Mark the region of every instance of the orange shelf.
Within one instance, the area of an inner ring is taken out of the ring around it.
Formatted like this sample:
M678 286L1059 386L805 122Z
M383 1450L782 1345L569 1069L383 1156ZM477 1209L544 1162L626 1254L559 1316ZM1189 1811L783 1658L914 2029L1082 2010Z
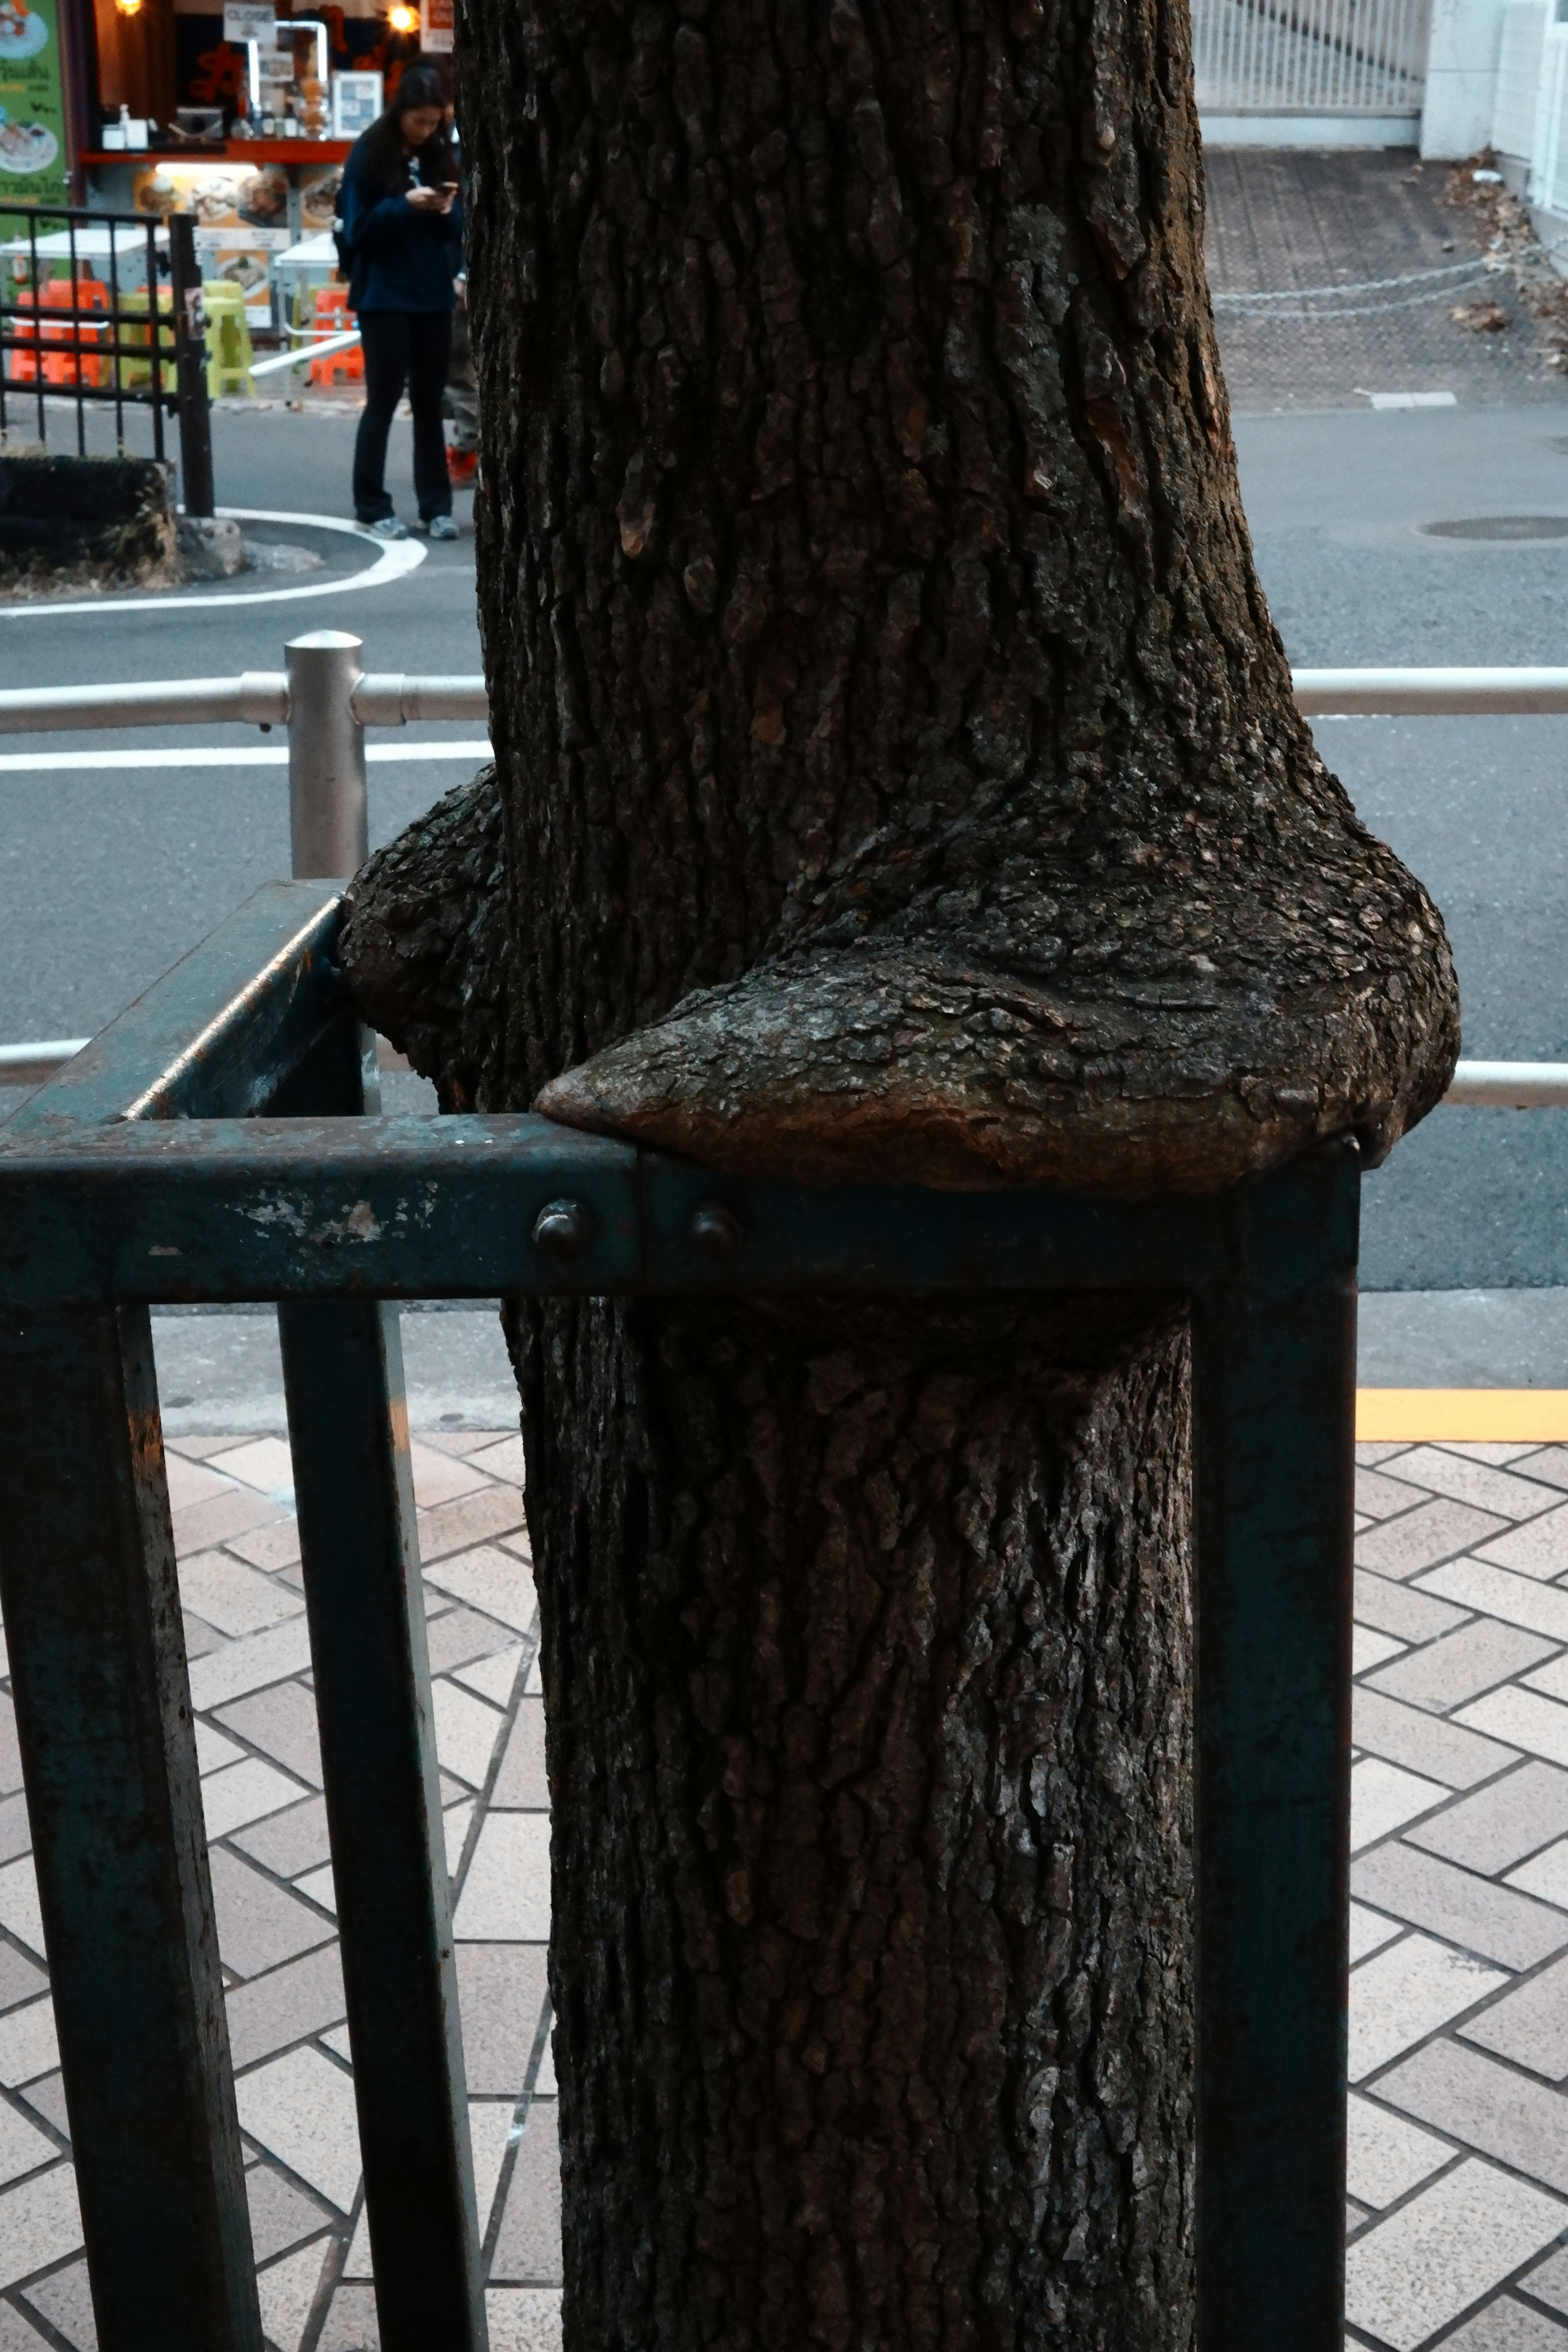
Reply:
M307 167L345 162L353 142L342 139L231 141L220 147L141 151L87 152L79 159L85 166L232 163L282 163Z

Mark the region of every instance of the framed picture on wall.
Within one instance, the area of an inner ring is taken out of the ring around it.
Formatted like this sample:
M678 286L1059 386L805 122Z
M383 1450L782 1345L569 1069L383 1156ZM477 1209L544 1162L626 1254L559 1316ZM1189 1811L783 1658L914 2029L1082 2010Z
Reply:
M384 79L380 71L334 73L331 79L331 136L342 139L355 139L374 122L382 111Z

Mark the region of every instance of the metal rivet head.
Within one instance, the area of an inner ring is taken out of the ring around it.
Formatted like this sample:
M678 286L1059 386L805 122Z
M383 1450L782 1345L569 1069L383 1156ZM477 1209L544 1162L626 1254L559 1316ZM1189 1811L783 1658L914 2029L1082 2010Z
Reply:
M691 1214L689 1232L697 1255L711 1263L725 1263L734 1258L742 1249L745 1237L743 1223L731 1209L720 1202L710 1202L700 1204Z
M592 1212L585 1203L570 1198L548 1202L537 1215L532 1227L532 1239L540 1250L552 1260L562 1264L575 1259L592 1244L596 1225Z

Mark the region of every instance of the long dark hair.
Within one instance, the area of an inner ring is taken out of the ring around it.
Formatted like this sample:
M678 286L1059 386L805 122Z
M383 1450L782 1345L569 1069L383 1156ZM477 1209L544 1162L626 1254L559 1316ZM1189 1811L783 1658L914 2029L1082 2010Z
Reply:
M424 185L437 186L458 184L459 173L456 151L443 126L411 157L404 143L401 118L405 113L426 107L444 108L448 100L442 79L434 68L416 65L405 68L384 111L359 140L363 173L376 198L403 193L410 184L409 161L416 159Z

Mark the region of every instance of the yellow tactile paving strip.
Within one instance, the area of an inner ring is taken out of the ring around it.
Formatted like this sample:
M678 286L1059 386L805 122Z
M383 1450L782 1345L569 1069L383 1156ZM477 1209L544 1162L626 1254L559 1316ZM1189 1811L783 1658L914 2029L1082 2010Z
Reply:
M1361 1441L1548 1443L1568 1441L1568 1390L1442 1389L1364 1389L1356 1391L1356 1438Z

